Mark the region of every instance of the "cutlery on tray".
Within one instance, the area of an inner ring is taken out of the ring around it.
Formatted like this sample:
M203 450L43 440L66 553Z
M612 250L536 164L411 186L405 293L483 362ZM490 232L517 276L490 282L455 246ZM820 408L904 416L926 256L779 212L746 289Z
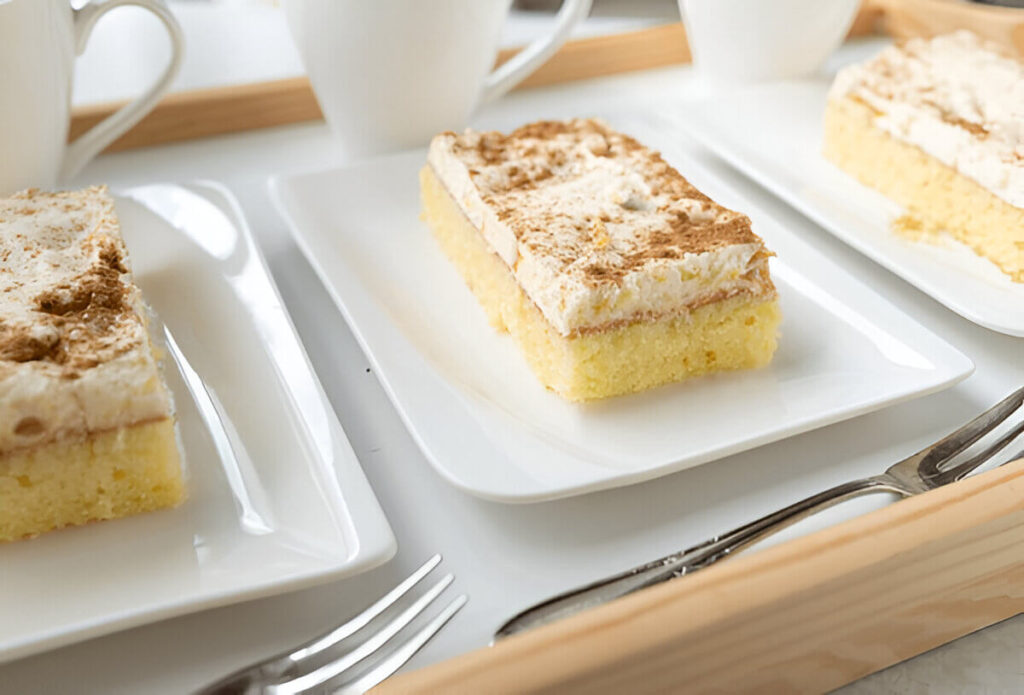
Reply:
M920 494L962 479L990 460L1024 432L1024 415L996 439L965 458L960 456L1016 413L1024 403L1024 388L1021 388L950 435L893 465L881 474L840 484L724 534L687 549L550 598L517 614L496 631L495 638L499 639L564 618L642 589L704 568L784 529L797 522L846 500L879 492L894 493L904 498Z
M455 578L448 573L413 601L402 599L441 562L441 555L435 555L389 592L353 618L323 635L288 651L239 670L198 691L195 695L234 695L262 693L292 694L327 691L340 695L354 695L364 693L394 673L439 632L469 599L464 595L459 595L437 614L403 640L394 639L431 605Z

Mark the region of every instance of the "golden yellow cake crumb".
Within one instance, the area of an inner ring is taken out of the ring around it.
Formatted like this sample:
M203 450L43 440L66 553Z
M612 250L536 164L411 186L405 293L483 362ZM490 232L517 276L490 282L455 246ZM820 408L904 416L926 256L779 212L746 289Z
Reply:
M57 441L20 452L12 452L0 458L0 541L18 540L63 527L116 518L177 505L184 499L185 490L172 419L167 418L159 421L92 435L85 439Z
M910 215L904 214L894 219L890 226L893 233L913 241L923 241L931 243L937 243L943 235L943 230L932 222Z

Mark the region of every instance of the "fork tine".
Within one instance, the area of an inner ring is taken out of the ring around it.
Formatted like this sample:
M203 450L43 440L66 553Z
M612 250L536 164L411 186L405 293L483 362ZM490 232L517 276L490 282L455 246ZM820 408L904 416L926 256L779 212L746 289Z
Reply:
M359 614L340 626L321 636L316 638L292 651L287 657L297 663L334 645L363 628L399 600L437 566L442 560L441 554L436 554L393 589Z
M332 679L374 653L424 611L454 579L453 574L448 574L439 581L413 603L356 648L337 659L320 667L309 673L273 686L272 692L284 695L298 694L323 684Z
M941 472L939 477L945 480L953 481L961 479L993 457L1007 446L1024 432L1024 419L998 440L982 451L963 462Z
M395 649L395 651L358 679L343 686L334 692L334 695L361 695L392 675L434 637L468 601L467 595L460 595L420 630Z
M1024 387L1022 387L962 427L941 440L929 448L922 462L923 465L937 471L938 467L964 451L1005 420L1024 403Z

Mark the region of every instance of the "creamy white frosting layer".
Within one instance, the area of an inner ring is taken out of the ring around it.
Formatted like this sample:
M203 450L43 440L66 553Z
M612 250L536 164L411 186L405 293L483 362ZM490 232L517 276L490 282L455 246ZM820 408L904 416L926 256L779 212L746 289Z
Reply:
M895 138L914 145L965 176L972 179L1012 205L1024 208L1024 64L966 30L929 39L915 39L886 48L872 60L839 71L830 93L830 98L855 97L877 112L874 124Z
M767 273L768 253L744 216L719 206L691 186L654 152L594 120L533 124L508 135L467 131L461 135L446 133L433 138L427 162L465 214L512 271L519 285L561 335L686 312L693 307L745 292L757 295L775 294Z
M34 446L56 440L163 418L170 414L170 401L151 349L140 292L132 282L112 200L104 188L98 187L72 193L47 194L30 191L0 201L0 453Z

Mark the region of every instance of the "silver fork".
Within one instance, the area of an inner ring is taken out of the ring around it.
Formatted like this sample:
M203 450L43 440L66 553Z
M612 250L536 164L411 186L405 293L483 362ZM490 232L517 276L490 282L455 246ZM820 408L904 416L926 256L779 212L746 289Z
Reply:
M409 605L400 609L399 602L441 562L441 555L435 555L401 583L358 615L336 628L296 648L239 670L198 691L195 695L289 695L301 693L334 693L338 695L361 695L391 675L436 635L467 602L466 595L460 595L424 625L400 642L392 644L393 639L427 609L454 579L453 574L447 574ZM366 633L365 639L357 645L341 649L340 643L362 632ZM381 625L370 628L371 623L382 621L385 613L397 613ZM372 657L378 659L368 667L360 670L358 665ZM328 651L337 646L339 654L327 659Z
M1024 404L1024 388L1021 388L967 424L936 443L891 466L882 474L844 483L795 503L783 509L690 548L550 598L517 614L498 629L494 638L499 639L563 618L653 585L706 567L780 531L803 519L849 499L879 492L895 493L905 498L960 480L988 461L1024 432L1024 418L996 440L977 453L959 462L954 460L987 434L1004 422Z

